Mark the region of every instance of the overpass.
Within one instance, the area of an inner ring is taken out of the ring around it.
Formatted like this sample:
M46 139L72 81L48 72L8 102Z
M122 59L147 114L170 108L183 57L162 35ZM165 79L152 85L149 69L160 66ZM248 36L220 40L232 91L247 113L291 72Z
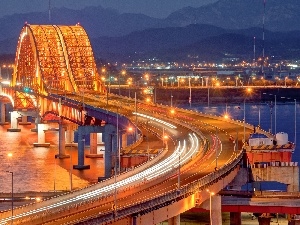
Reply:
M60 139L58 158L68 157L64 151L64 125L71 123L77 124L79 133L78 152L78 164L73 167L79 169L88 169L84 162L83 143L84 135L90 135L94 133L102 133L106 148L105 171L105 180L91 186L33 204L20 207L0 213L0 224L12 223L17 224L156 224L167 219L172 224L178 223L179 214L190 209L210 198L207 189L216 193L223 189L236 175L242 165L243 152L238 150L242 147L243 136L248 136L252 131L252 127L244 122L233 121L188 110L178 109L171 113L170 108L160 105L153 105L141 102L136 99L125 98L107 93L97 74L91 47L84 29L80 25L72 26L45 26L25 24L21 32L17 49L14 73L10 85L1 88L1 95L6 96L12 102L15 112L36 115L43 117L50 113L58 118ZM145 140L140 128L146 124L147 129L162 140L162 152L154 159L126 173L121 173L120 160L117 156L120 152L122 132L129 126L133 126L135 131L132 139L127 142L125 147L132 148ZM12 131L17 130L16 113L12 113ZM215 218L214 223L219 224L220 215ZM236 136L237 142L233 143L230 137ZM104 127L102 122L95 125L95 121L105 121ZM117 157L113 165L113 157ZM113 167L114 173L110 173Z

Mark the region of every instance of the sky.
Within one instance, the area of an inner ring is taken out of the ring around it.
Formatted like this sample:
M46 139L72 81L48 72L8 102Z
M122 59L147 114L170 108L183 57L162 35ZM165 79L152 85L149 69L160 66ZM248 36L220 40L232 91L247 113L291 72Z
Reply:
M83 8L87 6L96 6L100 5L105 8L112 8L117 10L121 13L141 13L153 17L160 18L164 18L174 11L182 8L187 6L198 7L208 4L216 2L218 0L51 0L51 7L57 7L55 8L65 7L73 9L79 9ZM0 17L7 15L11 15L15 13L23 13L44 11L48 11L49 0L0 0Z

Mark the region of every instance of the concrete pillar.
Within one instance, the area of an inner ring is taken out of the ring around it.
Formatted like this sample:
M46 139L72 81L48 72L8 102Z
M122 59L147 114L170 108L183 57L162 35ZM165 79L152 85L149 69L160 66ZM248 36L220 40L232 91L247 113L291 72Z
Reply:
M1 101L1 106L0 104L1 110L0 108L1 112L0 110L1 115L0 120L0 125L6 125L10 123L6 122L5 123L6 111L6 104L2 102Z
M121 140L122 140L121 144L121 148L123 148L127 146L127 140L128 142L127 137L128 137L127 133L126 133L122 134L122 136Z
M230 212L230 225L241 225L241 213L239 212Z
M259 225L270 225L271 217L269 214L270 213L263 213L262 215L258 217L258 219Z
M34 147L50 147L50 143L46 143L45 140L45 130L49 129L47 124L38 124L38 141L37 143L33 143Z
M90 154L97 154L97 133L90 133Z
M20 123L19 121L19 125L31 125L31 122L28 122L28 116L21 115L23 116L21 117L22 119Z
M17 120L19 116L19 113L17 111L13 111L9 114L11 114L11 128L8 128L7 131L12 132L20 132L21 130L22 129L18 128L18 122Z
M178 215L174 217L168 219L168 225L180 225L180 215Z
M90 153L85 155L87 156L85 157L92 158L102 158L103 156L104 155L97 152L98 144L98 134L96 133L90 133Z
M132 133L126 135L128 136L126 137L127 141L127 146L133 144L135 139L135 135Z
M218 225L222 224L222 220L221 203L221 196L217 195L213 195L211 199L212 203L211 201L212 206L211 209L211 213L212 225Z
M71 156L67 155L66 156L65 147L65 125L62 124L62 121L60 121L59 124L59 151L58 155L55 156L58 158L68 158Z
M38 132L38 124L41 123L41 118L38 112L35 119L35 128L32 128L31 131L34 132Z
M107 178L112 176L112 167L113 169L112 163L112 159L114 158L115 160L115 157L112 157L113 155L115 156L117 148L117 141L116 128L112 125L107 124L106 126L105 124L105 129L103 135L104 135L105 151L104 163L105 167L104 172L104 177Z
M78 165L73 165L73 168L76 169L81 170L86 169L90 169L90 165L84 165L84 141L85 143L84 134L84 126L79 126L78 129Z
M78 127L73 124L67 124L66 123L67 127L65 134L65 146L67 147L71 147L71 146L73 147L78 145L75 143L74 142L74 133L77 128Z
M98 142L97 147L97 154L101 154L102 156L103 158L105 154L105 143L103 141L103 137L102 133L97 133L97 144Z

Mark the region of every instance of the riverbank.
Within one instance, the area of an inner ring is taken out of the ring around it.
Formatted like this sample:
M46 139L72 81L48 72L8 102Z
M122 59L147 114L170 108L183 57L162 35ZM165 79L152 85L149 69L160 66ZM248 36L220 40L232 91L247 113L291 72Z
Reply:
M157 103L162 103L170 105L170 104L174 105L187 103L189 102L189 98L191 95L191 104L206 104L233 103L237 104L242 103L245 99L247 103L252 102L268 102L275 101L275 97L277 102L291 102L295 99L300 102L300 93L299 88L291 87L275 86L271 87L258 87L252 86L250 87L190 87L192 88L184 87L186 88L178 87L156 87L152 89L145 94L144 90L149 88L145 87L133 88L121 88L120 91L121 95L128 97L134 98L135 92L138 99L142 100L148 97L153 101ZM117 88L111 88L111 93L118 94L120 90ZM245 89L251 88L250 93Z

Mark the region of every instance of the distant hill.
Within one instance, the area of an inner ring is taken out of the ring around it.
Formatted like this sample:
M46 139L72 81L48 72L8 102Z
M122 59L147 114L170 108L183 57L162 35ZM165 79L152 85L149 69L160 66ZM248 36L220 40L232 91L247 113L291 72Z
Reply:
M180 58L185 59L194 57L199 59L203 57L214 58L231 57L251 57L253 50L253 37L256 37L257 55L262 52L262 34L263 0L219 0L218 2L197 8L187 7L172 13L164 19L153 18L140 14L121 14L114 10L101 7L90 7L80 10L74 10L63 8L54 8L51 13L52 17L51 24L73 25L79 22L86 30L92 42L94 51L97 56L115 60L135 59L156 56L166 59ZM300 1L290 0L266 0L265 25L265 52L269 55L273 54L277 57L298 57L300 30ZM25 22L32 24L49 24L47 11L43 13L35 13L17 14L0 18L0 54L14 54L21 29Z
M264 0L219 0L218 2L197 8L189 7L184 8L173 13L166 18L166 21L177 26L186 26L193 23L204 24L208 24L228 29L243 29L253 27L262 27L263 24ZM299 10L300 12L300 1L292 0L266 0L265 9L265 26L268 30L275 31L285 31L300 30L300 25L298 22L300 18Z
M263 44L265 48L266 55L278 59L287 59L300 58L300 31L282 32L273 32L265 30L265 39L264 45L262 40L262 28L256 28L234 30L224 29L212 26L196 24L185 27L162 28L158 29L150 29L142 31L138 31L122 37L113 37L115 38L103 37L91 40L95 53L98 57L111 59L126 60L130 61L135 60L151 58L155 57L164 60L181 61L223 60L221 59L238 58L248 60L253 59L254 37L256 37L255 43L256 49L256 57L262 55Z

